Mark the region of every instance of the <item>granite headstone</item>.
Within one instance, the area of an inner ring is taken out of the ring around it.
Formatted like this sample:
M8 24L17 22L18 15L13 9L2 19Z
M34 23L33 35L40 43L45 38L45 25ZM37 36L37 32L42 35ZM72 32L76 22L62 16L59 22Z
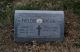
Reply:
M51 11L37 10L15 10L14 21L14 34L15 34L14 38L16 42L30 42L34 40L41 42L45 42L46 40L46 42L49 41L63 41L64 37L64 11Z

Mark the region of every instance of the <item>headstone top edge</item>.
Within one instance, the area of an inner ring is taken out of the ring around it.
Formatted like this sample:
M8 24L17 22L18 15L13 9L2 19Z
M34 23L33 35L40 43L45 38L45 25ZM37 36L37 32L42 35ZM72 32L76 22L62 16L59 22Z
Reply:
M15 13L46 13L50 14L48 13L52 14L50 13L55 14L64 14L64 11L54 11L42 10L15 10Z

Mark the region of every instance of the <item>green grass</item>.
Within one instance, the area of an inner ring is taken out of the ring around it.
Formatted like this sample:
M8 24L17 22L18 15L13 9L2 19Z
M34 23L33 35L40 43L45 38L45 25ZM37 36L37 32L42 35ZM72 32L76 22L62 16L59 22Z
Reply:
M15 9L20 10L63 10L62 6L63 6L62 2L61 1L57 1L51 0L52 1L46 0L42 0L44 1L34 1L30 2L20 3L18 5L18 2L15 6Z
M80 11L79 13L80 9L80 1L78 0L57 0L59 1L55 0L44 0L42 1L36 1L28 2L17 4L15 5L15 9L18 10L69 10L73 12L78 15L80 15Z

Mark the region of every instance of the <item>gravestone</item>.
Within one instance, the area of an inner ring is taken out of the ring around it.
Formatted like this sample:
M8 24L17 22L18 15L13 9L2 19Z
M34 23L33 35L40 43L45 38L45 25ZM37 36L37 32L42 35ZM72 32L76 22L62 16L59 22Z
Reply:
M34 40L38 41L39 42L55 41L63 41L64 37L64 12L62 11L50 11L36 10L15 10L14 23L14 34L15 34L14 38L16 42L30 42Z

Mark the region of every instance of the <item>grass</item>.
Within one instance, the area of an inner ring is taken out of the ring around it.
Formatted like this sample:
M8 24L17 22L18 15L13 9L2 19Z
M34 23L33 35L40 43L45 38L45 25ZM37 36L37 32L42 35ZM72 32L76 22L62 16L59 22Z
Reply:
M80 27L79 27L80 25L80 21L79 23L80 17L79 18L80 14L80 11L79 13L80 9L80 4L79 0L30 0L32 1L28 0L27 2L27 0L24 2L17 2L15 1L13 5L12 1L2 0L0 3L0 8L1 6L0 11L0 38L1 36L0 41L0 51L3 52L14 52L12 51L17 52L80 52L80 34L79 30L80 32ZM13 20L14 16L13 17L14 13L14 9L23 10L64 10L65 14L65 35L64 33L65 37L65 38L63 43L48 43L50 42L42 44L36 43L30 44L24 43L26 44L19 44L13 43L15 42L11 40L10 33L13 28L12 29L13 24ZM14 8L13 6L14 4Z

